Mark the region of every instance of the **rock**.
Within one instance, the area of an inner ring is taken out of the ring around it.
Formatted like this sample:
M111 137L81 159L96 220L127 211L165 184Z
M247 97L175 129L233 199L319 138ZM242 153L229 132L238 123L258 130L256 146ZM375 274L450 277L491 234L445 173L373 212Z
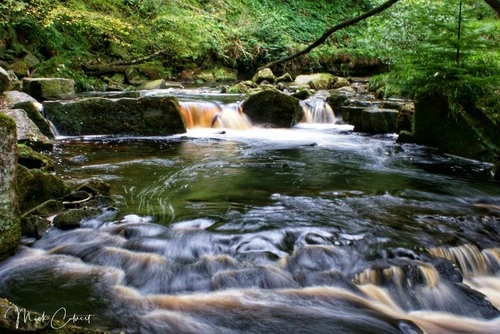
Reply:
M69 99L75 97L74 80L61 78L24 78L22 81L22 90L34 98L39 101L52 100L60 100Z
M500 162L496 162L493 166L492 171L493 178L496 180L500 180Z
M55 217L53 221L53 225L58 228L66 230L80 227L80 224L83 220L98 216L103 213L103 210L95 208L90 209L71 209L63 212Z
M396 132L398 133L402 131L406 131L411 132L412 130L412 124L414 113L414 105L411 103L407 104L406 104L399 107L399 113L396 122Z
M287 95L278 91L266 90L251 95L245 100L242 106L244 113L251 119L254 124L264 124L276 127L291 127L298 123L302 118L304 114L298 99Z
M226 90L226 93L233 94L244 94L249 92L250 90L258 87L258 85L252 81L242 81L230 87Z
M60 133L67 135L90 135L105 134L128 135L170 135L186 132L178 101L175 97L167 96L150 96L135 99L131 98L110 99L104 98L89 98L71 102L55 101L46 101L43 105L47 118L53 122Z
M54 162L47 156L42 154L35 151L30 147L25 145L20 144L18 147L18 163L23 166L29 169L39 169L45 172L54 172Z
M312 91L308 88L304 87L301 87L297 89L296 92L291 95L292 96L300 100L304 100L314 95Z
M150 90L161 89L165 88L165 80L161 79L156 79L158 80L150 81L149 81L141 85L136 89L140 90Z
M2 113L8 116L13 119L16 123L17 133L18 142L26 144L34 148L39 150L48 149L52 149L52 144L49 138L42 133L33 121L29 118L27 113L21 109L0 109L0 113Z
M252 79L253 82L259 84L263 81L265 80L272 84L276 81L276 78L273 73L271 69L267 68L266 68L259 70L254 76Z
M350 81L346 78L342 77L337 77L337 78L334 83L333 88L335 89L345 87L347 87L351 85Z
M194 76L194 80L198 82L205 83L210 83L215 82L215 77L211 70L205 70L195 75Z
M39 59L34 55L32 53L28 53L23 57L23 61L30 69L35 67L36 66L40 63Z
M43 217L35 215L24 215L21 218L21 232L23 236L39 239L48 233L53 224L47 219Z
M405 130L402 130L399 134L397 140L398 143L415 143L415 141L413 133Z
M213 74L216 82L235 82L237 79L237 71L233 69L220 66L222 67L217 67L213 69Z
M0 67L0 93L13 89L15 82L14 78L17 80L14 73L10 71L5 70L4 68Z
M17 207L16 184L17 137L16 134L16 126L14 121L6 116L0 113L0 176L1 180L0 185L0 260L4 259L15 250L20 240L21 231L19 217Z
M308 86L314 89L319 90L327 90L333 88L337 77L331 74L327 73L319 73L315 74L305 75L300 75L295 78L294 84L300 86Z
M30 119L35 123L38 128L43 134L49 138L53 138L54 136L51 129L49 124L42 114L43 107L37 100L25 93L13 90L4 93L3 95L10 109L23 109L27 114Z
M355 131L371 133L371 134L390 133L396 133L396 122L398 115L398 111L390 109L373 109L364 109L361 114L361 125L354 128Z
M39 205L47 200L61 198L70 192L70 190L61 179L51 174L45 173L38 169L29 169L21 165L17 165L18 172L17 181L19 208L23 213Z
M61 212L65 210L64 203L60 200L53 199L49 199L28 211L23 214L23 216L35 215L47 217Z
M19 78L23 78L29 76L29 67L24 61L20 60L17 61L7 66L7 70L9 70L13 71L15 75Z
M91 194L95 196L99 194L102 195L110 195L110 186L108 183L98 180L90 180L79 186L74 190L77 191L84 191Z
M294 81L292 77L289 73L286 73L281 76L276 78L276 82L278 83L285 82L292 82Z

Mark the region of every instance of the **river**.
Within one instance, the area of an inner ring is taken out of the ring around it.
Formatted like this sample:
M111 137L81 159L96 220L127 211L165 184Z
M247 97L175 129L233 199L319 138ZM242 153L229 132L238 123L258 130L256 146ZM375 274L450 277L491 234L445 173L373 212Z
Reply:
M492 180L489 164L443 154L432 148L396 143L396 135L367 135L353 132L352 126L344 124L301 124L290 129L251 128L239 129L190 128L185 134L166 137L125 137L121 136L59 137L56 150L60 165L58 173L65 178L106 180L120 200L119 211L112 210L98 218L83 222L81 228L69 231L53 230L38 241L26 241L16 255L0 265L0 294L27 308L53 315L62 307L70 314L93 315L82 325L129 333L500 333L500 194L498 181Z

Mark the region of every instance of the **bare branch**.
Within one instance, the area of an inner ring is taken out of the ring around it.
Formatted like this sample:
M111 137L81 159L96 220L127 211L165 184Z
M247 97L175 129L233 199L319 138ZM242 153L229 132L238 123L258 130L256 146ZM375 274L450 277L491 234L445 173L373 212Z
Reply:
M346 20L332 27L324 32L322 36L307 47L303 50L296 53L288 57L279 60L273 61L259 68L260 69L274 66L281 63L291 60L308 53L315 48L324 43L331 34L346 27L353 25L367 18L375 15L387 9L400 0L390 0L377 7L363 14L351 19Z

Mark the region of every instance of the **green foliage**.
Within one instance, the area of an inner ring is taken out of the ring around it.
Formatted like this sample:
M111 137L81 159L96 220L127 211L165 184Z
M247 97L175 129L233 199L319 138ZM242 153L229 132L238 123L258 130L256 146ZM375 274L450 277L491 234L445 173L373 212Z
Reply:
M412 97L422 93L434 92L448 97L452 112L474 108L471 104L478 103L490 95L496 95L500 86L500 21L496 20L492 11L476 1L463 0L460 41L458 36L459 0L449 1L407 0L400 3L393 11L384 14L370 22L365 40L370 41L380 50L380 56L392 65L391 72L372 81L372 87L377 88L384 84L386 92L395 92ZM489 109L490 113L498 113L498 109Z

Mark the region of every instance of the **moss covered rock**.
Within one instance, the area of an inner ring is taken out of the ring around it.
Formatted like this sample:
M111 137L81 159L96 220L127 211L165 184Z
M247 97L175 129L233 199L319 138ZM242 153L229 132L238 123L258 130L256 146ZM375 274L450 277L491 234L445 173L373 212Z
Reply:
M60 133L67 135L89 135L106 134L129 135L170 135L186 132L177 98L168 96L152 96L150 97L113 99L103 98L89 98L67 103L60 101L48 101L43 104L47 118L53 122Z
M327 73L315 73L317 74L301 75L297 76L294 81L295 85L302 86L308 86L311 88L318 90L326 90L334 88L334 85L336 81L337 77L331 74Z
M4 92L3 96L8 105L9 109L21 109L25 111L30 119L31 119L42 133L49 138L54 138L49 124L42 114L42 105L32 97L25 93L13 90L13 91Z
M25 111L21 109L1 109L0 112L8 116L14 120L16 124L17 132L17 139L19 143L24 143L39 150L48 149L52 148L52 144L49 138L43 134L33 121L29 117Z
M50 199L55 199L63 197L71 191L62 180L54 175L43 172L38 169L29 169L23 166L18 165L17 185L19 202L19 208L21 212L25 212Z
M23 91L39 101L52 100L56 100L69 99L75 97L75 84L74 80L62 78L24 78L22 81L22 87Z
M97 216L103 213L102 209L92 208L90 209L73 209L65 211L54 218L53 223L54 227L67 230L67 229L71 229L80 227L80 223L84 220Z
M264 90L249 96L243 103L243 111L251 120L255 124L263 124L274 127L282 127L284 128L291 127L298 123L302 118L304 114L298 99L275 90Z
M2 93L10 89L11 85L11 81L10 77L8 73L4 68L0 67L0 93Z
M252 81L258 84L259 84L263 81L267 81L268 83L273 84L276 80L276 78L271 69L267 68L265 68L260 70L253 76Z
M5 116L0 113L0 260L9 255L17 246L20 240L21 231L17 206L17 198L15 189L16 175L17 145L16 126L13 120Z
M39 169L45 172L50 172L54 171L54 162L47 156L38 152L34 151L31 147L21 144L18 147L18 163L23 166L29 169Z

